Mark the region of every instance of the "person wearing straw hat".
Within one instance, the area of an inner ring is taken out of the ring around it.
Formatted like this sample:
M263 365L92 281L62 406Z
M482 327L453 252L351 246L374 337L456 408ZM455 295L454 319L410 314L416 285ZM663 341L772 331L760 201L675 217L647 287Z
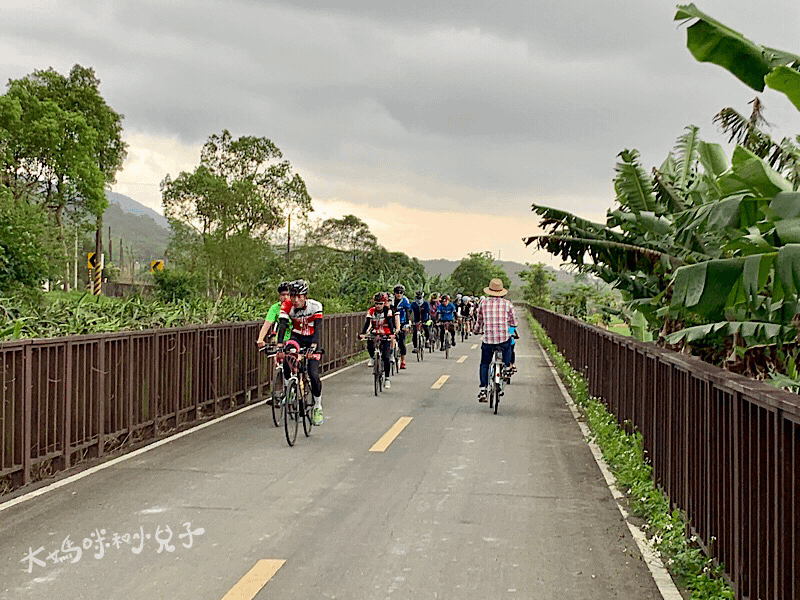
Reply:
M479 402L487 402L488 371L495 349L500 348L503 353L503 361L506 368L510 365L512 348L509 327L517 327L518 323L514 313L512 303L504 298L508 291L504 287L502 280L494 277L483 291L487 297L477 309L474 333L483 335L481 348L482 352L479 370L480 387L478 397Z

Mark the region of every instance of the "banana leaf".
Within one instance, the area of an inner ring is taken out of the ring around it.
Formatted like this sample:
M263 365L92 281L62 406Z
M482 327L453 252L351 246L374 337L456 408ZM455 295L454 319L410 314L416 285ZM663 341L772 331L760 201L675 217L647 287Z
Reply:
M658 204L652 181L639 162L639 151L635 150L624 150L617 155L623 160L617 163L615 168L617 175L613 181L619 204L630 209L634 213L646 211L662 214L666 211Z
M793 327L778 324L748 321L741 322L733 321L724 321L689 327L670 334L666 338L666 342L672 346L683 341L690 343L705 340L715 335L722 337L730 337L737 334L741 336L747 346L762 344L770 345L783 343L791 340L796 332Z
M784 93L796 108L800 109L800 57L794 54L758 45L697 9L693 3L688 5L678 5L674 20L682 20L698 19L687 30L687 47L695 58L701 62L710 62L724 68L754 90L763 91L765 84L774 90Z

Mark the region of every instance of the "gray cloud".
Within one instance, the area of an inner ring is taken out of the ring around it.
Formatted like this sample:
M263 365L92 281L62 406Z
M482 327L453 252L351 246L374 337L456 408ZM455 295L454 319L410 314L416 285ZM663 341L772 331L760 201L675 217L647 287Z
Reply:
M227 127L236 135L265 135L277 143L292 162L314 171L315 180L351 178L354 186L405 188L404 200L425 208L495 210L511 214L527 211L531 199L558 197L564 208L602 213L609 204L615 155L624 148L640 148L646 168L660 163L686 124L698 124L705 139L721 141L710 120L721 107L731 105L744 112L755 94L717 67L697 64L685 48L685 31L673 24L674 5L655 0L517 1L498 4L421 1L395 3L367 1L191 2L128 1L53 3L44 1L18 3L0 37L0 70L12 79L51 65L65 72L74 62L95 67L110 105L126 115L125 126L135 131L174 135L191 144ZM700 7L762 44L793 50L800 10L794 0L765 0L755 21L750 0L712 0ZM798 124L797 114L781 96L764 96L770 116L790 133ZM587 206L586 198L607 198L603 206ZM390 195L374 201L392 202Z

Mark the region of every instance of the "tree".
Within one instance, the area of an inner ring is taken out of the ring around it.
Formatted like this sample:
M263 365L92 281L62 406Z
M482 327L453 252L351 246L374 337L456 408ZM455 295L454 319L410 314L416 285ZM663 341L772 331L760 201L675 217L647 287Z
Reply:
M173 180L168 174L161 184L164 212L174 231L188 237L188 242L173 235L169 252L187 268L203 268L209 288L228 286L240 290L253 283L252 277L241 278L242 267L257 265L275 255L269 247L268 234L282 226L289 211L298 210L302 215L312 210L310 197L301 176L292 173L290 162L283 159L282 153L269 139L245 136L234 140L229 131L225 130L219 135L213 134L202 148L200 164L192 173L182 172Z
M54 275L54 270L64 257L57 242L56 232L45 211L39 206L25 202L16 202L7 188L0 186L0 293L7 294L17 291L21 288L38 289L43 281Z
M7 93L0 99L0 183L9 189L15 202L38 202L47 209L58 228L58 237L66 256L64 232L66 218L79 222L92 216L101 227L102 212L106 209L105 187L113 182L126 154L125 145L121 137L121 116L109 107L99 92L99 80L92 69L75 65L66 77L51 69L36 72L21 79L9 81Z
M340 219L330 218L325 220L310 233L307 238L307 243L327 246L348 253L355 263L357 256L360 252L365 252L375 249L378 245L376 236L371 233L367 224L354 215L347 215Z
M547 307L551 304L549 283L556 281L555 275L549 272L543 263L530 264L526 263L529 268L518 273L520 277L525 283L522 290L524 301L535 306Z
M450 282L456 291L473 296L483 295L483 290L494 277L502 280L507 290L510 286L510 280L501 266L494 264L492 253L487 251L480 253L470 253L467 258L463 259L450 276Z

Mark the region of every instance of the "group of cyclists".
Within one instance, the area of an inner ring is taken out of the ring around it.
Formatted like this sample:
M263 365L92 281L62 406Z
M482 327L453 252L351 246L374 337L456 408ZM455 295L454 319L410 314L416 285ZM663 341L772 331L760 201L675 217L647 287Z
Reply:
M406 369L406 333L412 331L413 352L424 352L421 332L426 340L433 340L432 333L436 327L440 351L444 349L445 335L451 335L451 346L456 346L456 324L463 328L466 338L472 333L483 334L482 355L479 371L480 385L478 401L486 402L487 375L489 362L496 347L503 350L504 363L510 373L513 368L513 342L516 337L517 322L511 303L504 298L506 292L500 279L493 279L480 298L457 294L454 300L447 294L432 293L426 301L424 292L417 291L413 303L407 298L405 285L399 284L394 287L391 301L387 292L376 292L373 297L373 305L367 310L361 336L367 340L370 367L374 364L375 340L380 341L385 377L385 388L390 389L391 351L395 342L400 356L400 369ZM301 349L314 353L319 346L323 316L323 308L321 303L308 297L309 283L303 279L280 283L277 289L280 299L270 309L256 341L258 348L264 348L268 336L275 338L278 356L282 354L284 346L291 341ZM324 421L322 406L322 387L318 359L309 359L307 365L313 400L312 425L321 425Z
M423 340L431 340L432 329L437 328L440 351L444 349L445 336L448 332L452 340L451 346L456 346L456 324L464 328L468 338L478 299L458 294L452 303L449 294L430 293L430 299L426 301L424 292L417 291L413 303L407 298L405 285L399 284L393 288L391 301L387 292L376 292L373 297L373 305L367 312L361 334L367 341L367 347L370 358L367 366L373 366L375 353L375 341L376 335L381 344L381 353L385 377L384 388L391 389L391 353L395 343L400 357L399 369L406 369L407 346L406 341L408 333L412 333L413 353L425 351Z

